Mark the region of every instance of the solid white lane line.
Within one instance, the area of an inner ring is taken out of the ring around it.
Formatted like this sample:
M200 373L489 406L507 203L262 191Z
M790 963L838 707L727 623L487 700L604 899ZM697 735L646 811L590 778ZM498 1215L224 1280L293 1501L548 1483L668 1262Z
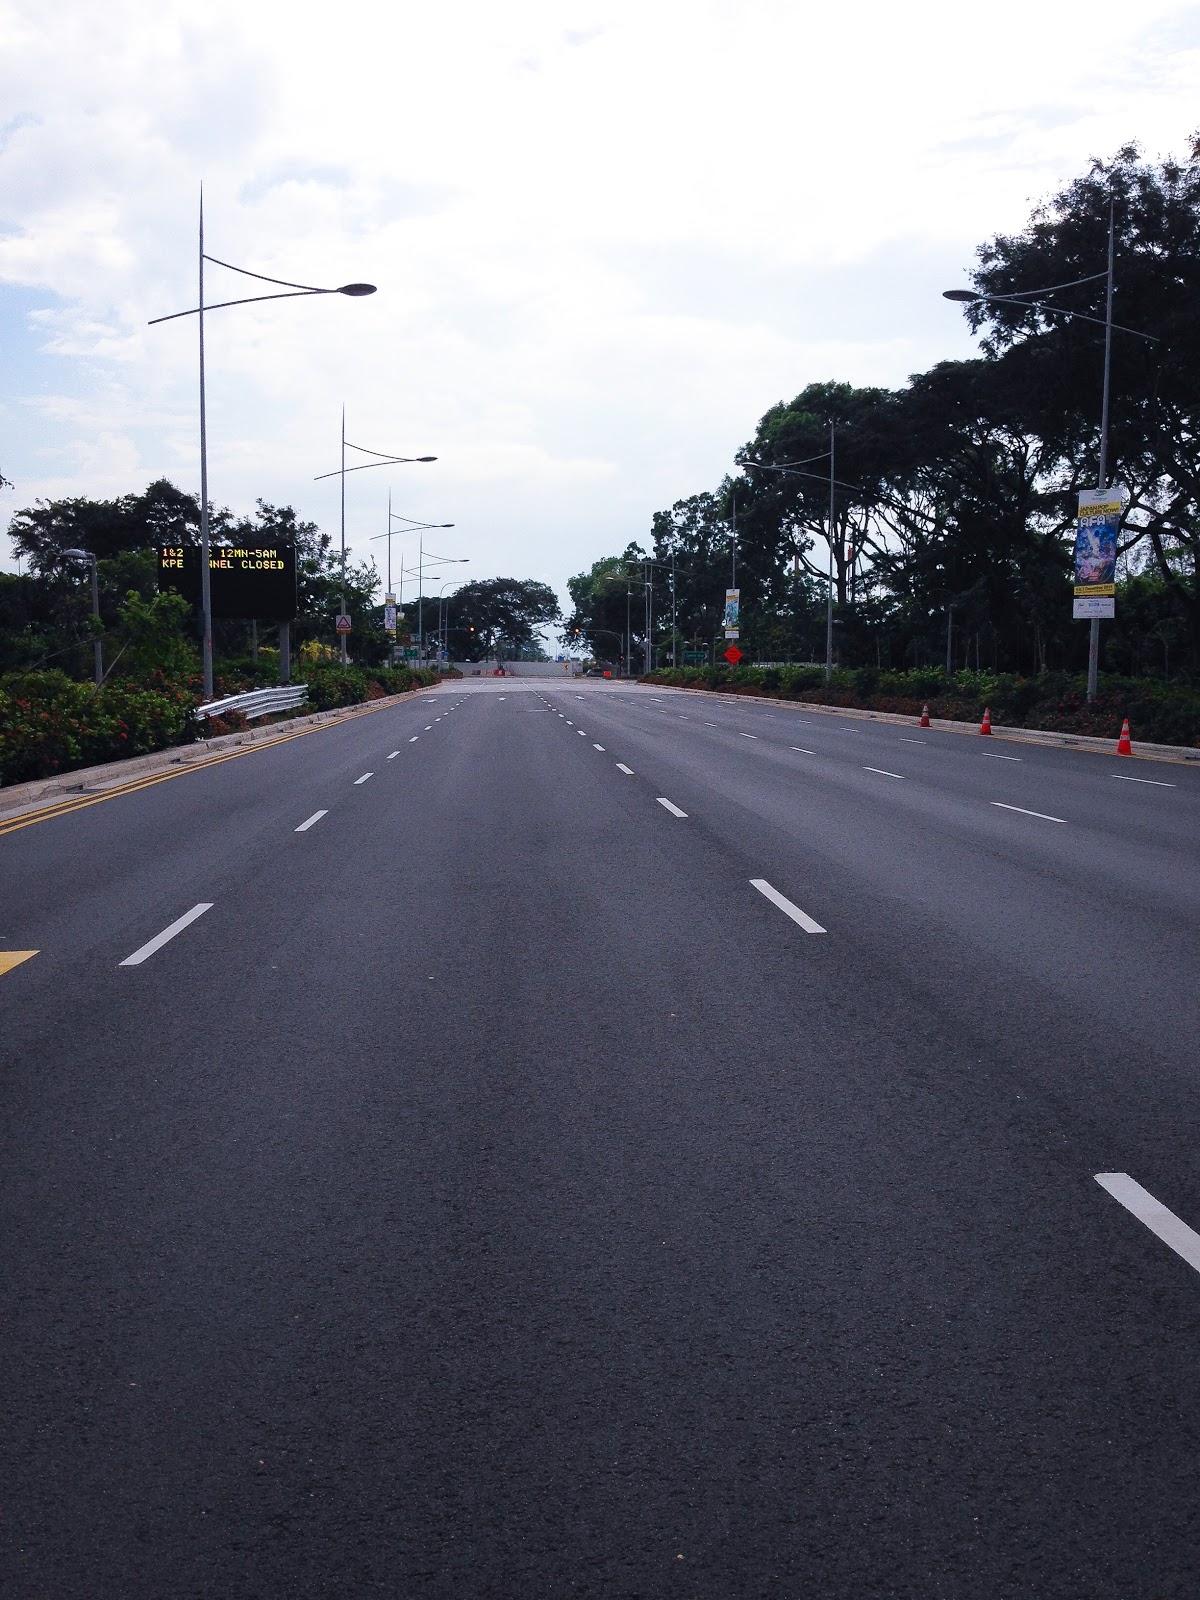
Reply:
M618 769L627 775L633 775L633 769L622 763L617 763L616 765Z
M296 832L302 832L307 830L328 813L328 809L321 809L316 812L294 830Z
M657 797L658 803L666 809L673 815L678 818L686 818L688 814L664 797Z
M827 930L775 889L766 879L752 879L750 884L808 933L813 934L824 934Z
M1017 758L989 751L981 751L980 754L986 758L1006 760L1012 762L1021 762L1024 758Z
M868 766L864 766L863 770L893 778L903 779L905 775L898 774L882 769L878 769Z
M605 753L605 747L597 743L593 743L593 748L601 753Z
M137 966L154 954L179 933L211 908L214 903L199 903L186 913L120 963L121 966Z
M1033 817L1061 824L1065 824L1067 820L1001 802L994 802L990 803L998 807Z
M1132 781L1155 786L1166 787L1175 787L1175 784L1157 780L1150 780L1123 774L1111 774L1111 776L1119 781Z
M758 739L759 736L739 731L739 736L748 738L749 739Z
M400 753L399 751L392 751L386 759L390 761L391 760L397 758Z
M1151 1231L1196 1270L1200 1272L1200 1236L1126 1173L1101 1173L1094 1176L1097 1182Z
M815 752L799 747L789 747L798 753L802 753L810 755L815 755Z
M366 782L369 778L373 776L373 772L367 772L354 781L354 786L358 786Z

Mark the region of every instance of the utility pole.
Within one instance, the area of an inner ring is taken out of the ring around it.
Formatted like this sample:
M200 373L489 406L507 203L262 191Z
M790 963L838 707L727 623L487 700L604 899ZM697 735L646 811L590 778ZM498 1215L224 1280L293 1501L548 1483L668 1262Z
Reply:
M1108 237L1105 341L1100 446L1097 490L1104 491L1107 487L1107 449L1108 445L1113 296L1114 292L1115 203L1111 198ZM1090 621L1087 690L1087 702L1092 703L1097 699L1100 619L1093 617Z
M829 685L832 675L833 629L834 538L835 534L835 422L830 421L830 470L828 531L829 553L827 607L825 682Z

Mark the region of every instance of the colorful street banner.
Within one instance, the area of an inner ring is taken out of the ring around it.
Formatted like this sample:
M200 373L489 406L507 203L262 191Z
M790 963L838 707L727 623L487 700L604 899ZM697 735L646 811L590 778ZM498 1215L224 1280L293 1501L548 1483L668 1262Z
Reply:
M723 626L726 630L739 628L740 589L732 588L725 591L725 605Z
M394 635L397 630L397 614L394 596L388 596L384 608L384 627L386 632Z
M1075 596L1096 597L1101 594L1110 597L1115 594L1115 568L1119 525L1126 498L1123 488L1114 485L1102 490L1081 491L1079 495L1075 557Z

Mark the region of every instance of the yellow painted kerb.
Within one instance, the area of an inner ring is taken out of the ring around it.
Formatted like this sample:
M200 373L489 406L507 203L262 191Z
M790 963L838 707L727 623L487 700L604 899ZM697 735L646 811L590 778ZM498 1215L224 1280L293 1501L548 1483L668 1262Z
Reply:
M39 953L37 950L11 950L7 951L0 951L0 975L4 974Z

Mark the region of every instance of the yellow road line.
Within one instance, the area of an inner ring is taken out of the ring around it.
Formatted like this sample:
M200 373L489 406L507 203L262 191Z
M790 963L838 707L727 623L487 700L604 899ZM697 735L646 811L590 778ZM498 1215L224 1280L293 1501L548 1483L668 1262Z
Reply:
M275 748L278 744L343 725L349 716L326 723L320 724L253 745L178 766L175 770L147 775L96 795L81 796L46 807L41 810L0 824L0 836L116 798L137 792L145 788L243 756ZM375 707L367 705L351 713L352 717L386 707Z
M12 950L10 951L0 951L0 975L3 975L17 966L39 953L37 950L20 951Z

